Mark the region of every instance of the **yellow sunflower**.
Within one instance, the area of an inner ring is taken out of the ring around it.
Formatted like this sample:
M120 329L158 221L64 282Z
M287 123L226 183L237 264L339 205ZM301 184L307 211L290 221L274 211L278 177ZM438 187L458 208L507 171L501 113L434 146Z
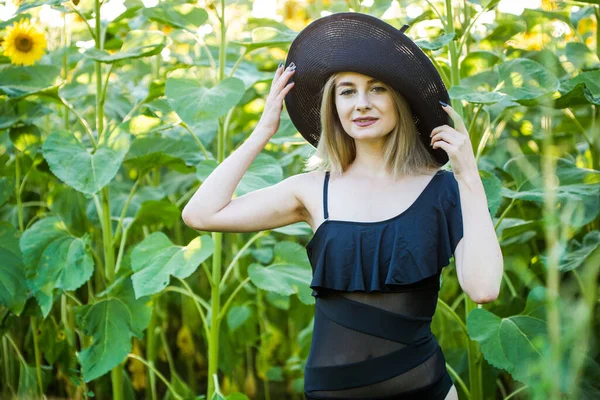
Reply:
M41 59L44 53L47 44L44 32L39 30L27 20L22 19L17 23L6 28L6 33L3 44L4 50L3 54L11 59L11 63L18 65L32 65Z

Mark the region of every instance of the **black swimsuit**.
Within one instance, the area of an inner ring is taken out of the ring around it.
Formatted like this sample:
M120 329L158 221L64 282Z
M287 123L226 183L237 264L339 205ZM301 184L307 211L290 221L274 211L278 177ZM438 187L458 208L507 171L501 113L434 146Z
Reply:
M313 333L310 352L305 368L304 392L306 400L323 399L387 399L444 399L453 383L445 367L445 357L429 327L436 308L442 268L448 265L458 242L463 236L462 218L458 185L451 171L439 170L414 202L403 212L384 221L368 222L328 220L327 199L329 171L326 171L323 189L324 222L320 225L306 247L313 274L311 285L316 302Z

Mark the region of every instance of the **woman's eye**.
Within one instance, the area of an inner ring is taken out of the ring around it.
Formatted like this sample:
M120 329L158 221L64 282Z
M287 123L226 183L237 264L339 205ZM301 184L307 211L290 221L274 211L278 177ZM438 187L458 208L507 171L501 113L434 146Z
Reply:
M344 94L354 91L352 90L346 90L342 92L341 91L340 95L346 95ZM381 91L385 91L386 89L383 87L374 87L373 90L376 89L381 89Z

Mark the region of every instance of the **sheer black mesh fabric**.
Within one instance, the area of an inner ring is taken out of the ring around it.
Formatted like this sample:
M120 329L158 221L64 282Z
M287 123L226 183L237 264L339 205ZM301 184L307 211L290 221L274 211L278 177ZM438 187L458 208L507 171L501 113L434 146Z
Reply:
M376 285L379 289L367 291L348 290L348 281L333 274L323 274L315 281L315 260L313 266L313 281L310 286L317 290L314 326L310 353L305 368L305 399L358 400L444 400L453 383L446 369L444 356L438 343L431 331L430 326L437 304L441 270L423 269L425 277L415 280L409 279L403 284ZM362 264L350 263L355 270L348 270L348 263L336 265L336 258L328 258L330 268L340 275L345 267L346 277L363 279L365 271ZM452 222L447 235L452 236L452 249L463 235L460 214L456 214L457 220ZM323 189L323 208L325 221L329 217L327 203L329 171L326 171ZM364 224L359 222L343 221L349 226ZM328 250L337 242L330 240ZM432 185L433 179L421 194ZM335 290L335 282L341 282ZM421 263L414 267L424 267Z
M384 312L409 317L432 317L436 307L438 286L425 283L421 289L388 293L345 292L329 290L318 297L317 301L311 353L306 366L315 367L334 367L353 363L357 365L366 360L383 356L412 345L375 336L371 334L344 326L344 321L334 322L322 309L321 305L335 297L354 304L360 303ZM446 373L445 362L441 351L437 350L423 362L396 376L366 385L354 387L354 382L338 383L349 387L345 389L329 390L314 390L307 393L307 398L350 399L371 399L380 397L399 396L420 391L426 396L424 389L430 388L440 381ZM370 371L373 380L378 380L379 371ZM361 319L361 315L356 314L355 319ZM398 364L408 360L398 359ZM417 338L422 342L424 337ZM400 325L397 329L404 329Z

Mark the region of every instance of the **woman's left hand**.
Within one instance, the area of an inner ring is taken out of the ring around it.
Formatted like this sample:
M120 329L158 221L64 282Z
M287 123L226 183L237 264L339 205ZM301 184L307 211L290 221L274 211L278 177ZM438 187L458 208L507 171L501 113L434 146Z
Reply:
M448 154L452 169L456 177L474 172L478 175L478 170L469 134L461 117L450 105L442 106L452 119L456 128L455 129L445 124L437 127L433 129L430 135L432 137L431 141L432 149L441 148Z

